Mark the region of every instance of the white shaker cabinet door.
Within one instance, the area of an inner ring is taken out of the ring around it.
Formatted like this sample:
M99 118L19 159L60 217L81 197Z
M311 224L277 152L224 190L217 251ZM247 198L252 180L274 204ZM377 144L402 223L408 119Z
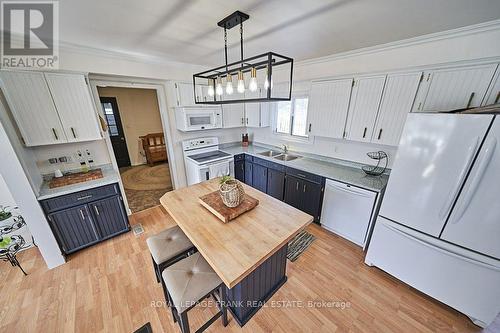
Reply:
M487 91L493 77L497 64L486 64L473 66L443 69L425 72L424 80L421 85L413 111L416 112L436 112L480 106Z
M351 93L353 78L329 81L313 82L310 89L308 110L309 130L310 134L316 136L335 138L343 138Z
M354 87L352 92L346 129L346 138L352 140L366 142L370 142L372 137L374 127L384 87L386 76L384 75L380 75L378 76L364 77L355 79Z
M496 118L477 158L442 234L441 238L457 245L500 259L500 205L498 204L499 182L498 170L500 170L500 119Z
M62 143L67 142L59 117L51 97L51 95L43 74L39 72L27 72L1 71L0 76L4 92L11 110L26 146L35 146Z
M99 127L99 123L92 98L83 74L68 74L44 73L49 87L68 142L72 142L98 140L102 138Z
M413 72L411 73L392 74L387 76L383 95L375 127L372 138L372 142L380 144L391 145L398 145L407 115L411 110L417 91L422 73L420 72Z
M245 125L249 127L260 127L261 119L261 103L257 102L252 103L245 103ZM260 89L253 92L251 91L245 91L244 99L260 98Z
M487 95L482 105L488 105L500 103L500 67L497 71Z
M196 105L195 102L195 91L193 88L193 84L189 83L175 83L175 85L177 93L177 106L192 106ZM196 98L200 99L200 92L196 91Z

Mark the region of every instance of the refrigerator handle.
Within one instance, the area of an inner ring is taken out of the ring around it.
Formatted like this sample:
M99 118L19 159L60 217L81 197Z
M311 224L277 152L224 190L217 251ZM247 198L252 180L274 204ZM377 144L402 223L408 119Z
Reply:
M442 208L439 213L439 217L441 220L445 220L450 212L451 208L457 197L460 189L470 168L477 151L480 142L479 137L476 137L474 143L469 149L469 154L466 160L466 162L459 176L459 180L451 192L446 203Z
M467 209L483 177L485 171L491 161L494 154L497 142L497 138L493 137L484 150L485 154L483 158L480 162L475 176L472 180L469 190L465 193L465 197L462 204L459 208L455 218L450 223L455 224L460 220L464 213Z

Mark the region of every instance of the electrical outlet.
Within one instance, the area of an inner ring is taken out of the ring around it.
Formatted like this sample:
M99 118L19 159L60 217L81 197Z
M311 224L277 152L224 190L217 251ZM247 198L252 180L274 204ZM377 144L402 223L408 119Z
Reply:
M65 156L60 157L58 158L59 162L64 163L68 162L68 158Z
M56 164L58 163L58 159L56 158L49 158L48 161L50 164Z

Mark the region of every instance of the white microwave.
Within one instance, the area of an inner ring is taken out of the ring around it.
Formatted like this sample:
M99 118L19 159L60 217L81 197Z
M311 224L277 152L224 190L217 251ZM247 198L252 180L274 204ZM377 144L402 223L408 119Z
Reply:
M185 107L175 108L176 125L178 130L183 131L196 131L200 130L222 128L222 110L220 106L212 106L210 107Z

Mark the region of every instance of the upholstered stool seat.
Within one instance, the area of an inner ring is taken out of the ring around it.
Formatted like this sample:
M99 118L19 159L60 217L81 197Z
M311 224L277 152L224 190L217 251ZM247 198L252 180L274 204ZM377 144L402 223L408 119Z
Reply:
M195 252L195 248L189 239L178 226L174 226L148 238L146 241L153 260L157 281L160 282L162 272L164 268Z
M202 256L198 252L166 268L162 273L164 290L167 301L171 303L172 313L175 321L179 321L180 326L183 333L189 332L189 326L186 312L206 297L212 295L216 300L220 311L204 325L197 332L205 329L219 317L222 316L224 326L227 326L227 316L225 300L225 289L222 281Z

